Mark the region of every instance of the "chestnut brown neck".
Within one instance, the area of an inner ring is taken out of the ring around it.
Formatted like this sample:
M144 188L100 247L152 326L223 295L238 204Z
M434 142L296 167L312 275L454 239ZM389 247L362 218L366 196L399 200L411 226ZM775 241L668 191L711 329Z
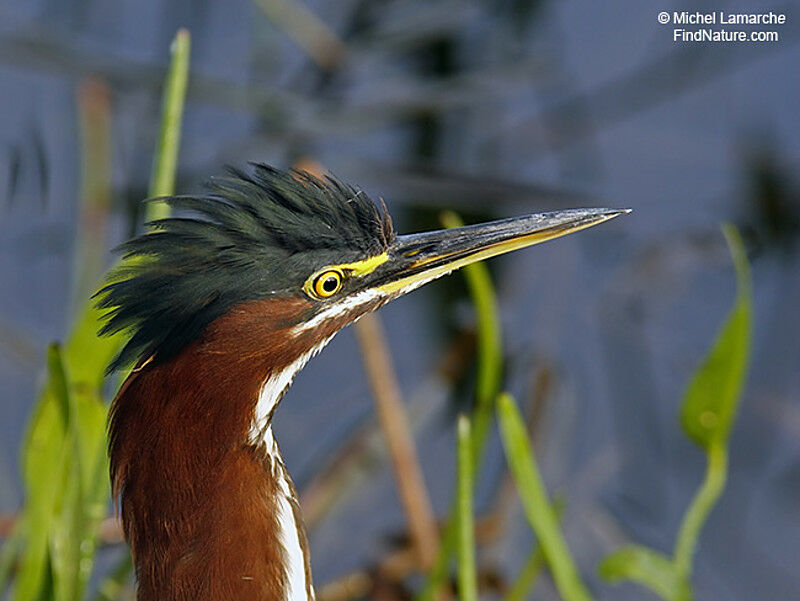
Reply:
M299 370L297 359L309 354L345 324L326 324L312 332L296 333L291 324L310 307L308 300L285 300L244 303L210 325L202 336L174 358L161 363L146 362L128 377L113 403L110 425L111 476L115 494L120 498L122 520L136 568L139 601L216 601L224 599L272 601L313 599L307 552L302 553L304 591L295 590L287 572L288 553L285 537L287 506L303 551L307 548L294 490L272 438L269 423L261 423L258 430L266 439L252 438L259 397L274 376L291 365Z

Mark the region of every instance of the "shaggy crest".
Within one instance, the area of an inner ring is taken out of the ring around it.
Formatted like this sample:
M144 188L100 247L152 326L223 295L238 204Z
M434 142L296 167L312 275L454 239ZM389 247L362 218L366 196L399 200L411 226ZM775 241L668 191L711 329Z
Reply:
M335 262L353 261L384 252L395 237L386 208L379 209L366 194L330 176L321 179L300 171L282 171L263 164L252 164L248 172L232 169L229 176L210 180L207 194L174 196L162 199L174 209L191 211L196 217L172 217L152 222L152 231L135 238L117 248L127 261L111 275L110 283L98 292L98 307L109 310L101 335L127 330L132 336L109 367L109 371L152 357L157 363L170 358L199 336L210 323L241 302L273 296L299 295L303 281L319 267Z

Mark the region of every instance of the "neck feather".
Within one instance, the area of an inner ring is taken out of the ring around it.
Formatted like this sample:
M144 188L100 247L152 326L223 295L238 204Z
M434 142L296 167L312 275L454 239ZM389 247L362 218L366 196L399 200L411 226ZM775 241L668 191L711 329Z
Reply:
M313 598L306 540L296 493L271 432L271 415L298 370L329 340L338 328L334 323L320 335L319 331L290 335L287 315L296 315L302 308L260 301L244 305L210 325L202 337L169 362L144 364L127 379L113 403L110 425L111 476L115 494L119 497L123 523L136 566L139 601L198 601L226 599L272 601L305 601Z

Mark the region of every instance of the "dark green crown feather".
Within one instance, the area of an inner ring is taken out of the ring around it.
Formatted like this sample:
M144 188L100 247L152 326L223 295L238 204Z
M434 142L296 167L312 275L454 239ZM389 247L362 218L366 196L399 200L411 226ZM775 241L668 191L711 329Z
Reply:
M128 330L132 336L109 367L110 371L148 357L160 362L173 356L202 333L205 327L239 303L270 296L296 294L308 276L323 265L357 260L384 252L394 237L390 217L362 192L329 176L321 179L300 171L285 172L262 164L253 164L247 172L231 169L229 177L211 179L207 194L178 196L163 199L174 209L191 211L196 217L172 217L151 223L152 230L118 247L128 261L111 275L111 282L97 293L99 308L109 309L101 335Z

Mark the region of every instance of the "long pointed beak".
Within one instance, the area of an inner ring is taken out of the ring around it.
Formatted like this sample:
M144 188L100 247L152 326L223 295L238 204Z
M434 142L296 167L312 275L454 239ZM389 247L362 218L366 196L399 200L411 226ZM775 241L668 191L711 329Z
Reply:
M596 225L631 211L627 209L594 208L566 210L511 218L480 224L422 233L397 236L389 250L389 259L384 265L375 287L388 294L401 294L468 264L536 244Z

